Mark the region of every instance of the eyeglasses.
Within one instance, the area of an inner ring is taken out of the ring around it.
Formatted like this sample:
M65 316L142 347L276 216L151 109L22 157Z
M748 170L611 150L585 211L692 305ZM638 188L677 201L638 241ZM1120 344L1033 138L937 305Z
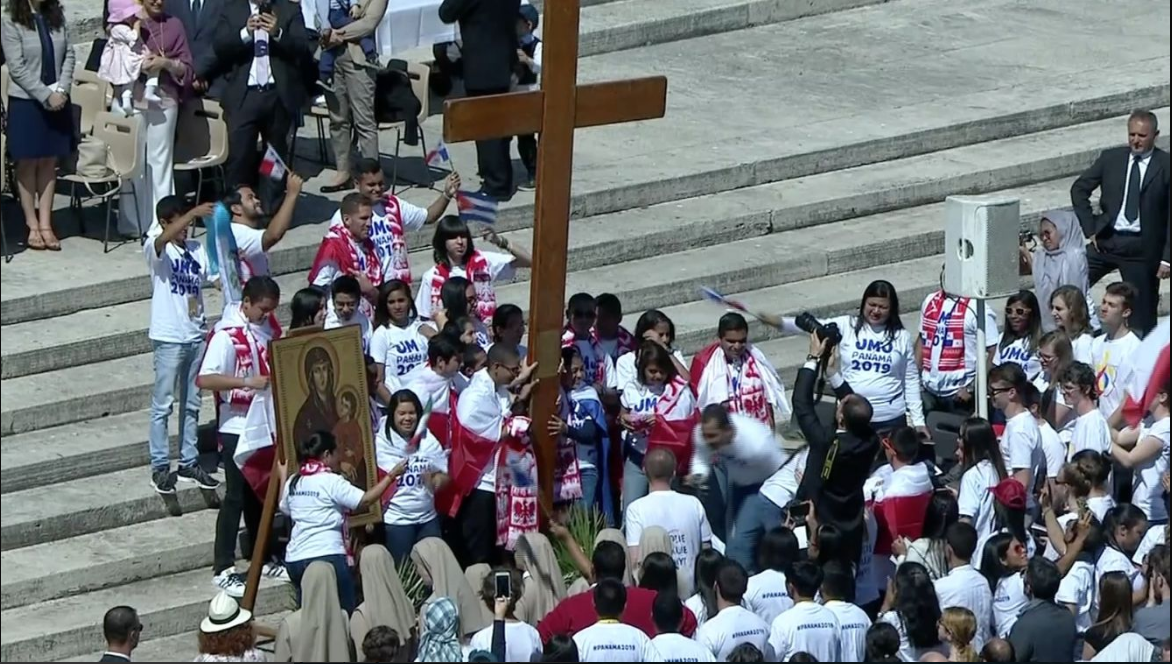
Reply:
M497 366L504 369L510 373L514 375L518 375L521 369L520 364L511 366L502 364L498 364Z
M991 397L1001 393L1007 392L1015 388L1012 387L996 387L990 386L988 389L988 393Z
M1020 316L1027 316L1031 314L1033 310L1026 308L1011 308L1007 307L1005 311L1009 314Z

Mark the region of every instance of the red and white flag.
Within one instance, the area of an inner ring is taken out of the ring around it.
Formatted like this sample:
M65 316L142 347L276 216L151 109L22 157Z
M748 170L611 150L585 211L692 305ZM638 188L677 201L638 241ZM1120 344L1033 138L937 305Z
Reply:
M1169 318L1165 317L1143 340L1133 353L1129 361L1125 366L1121 383L1126 395L1123 405L1123 415L1129 426L1136 426L1147 413L1160 391L1168 387L1170 374L1170 364L1169 341L1170 327Z
M875 554L886 555L891 554L891 545L894 539L903 537L913 541L921 537L927 508L931 500L934 489L926 464L914 464L895 471L888 464L874 473L883 480L874 498L873 508L878 528L875 549Z
M285 176L288 169L283 161L272 145L266 143L266 149L260 165L260 174L275 180L282 180Z
M277 430L271 390L265 390L255 394L249 406L244 429L239 438L233 458L245 479L259 498L263 500L268 487L276 449L274 445L277 435Z

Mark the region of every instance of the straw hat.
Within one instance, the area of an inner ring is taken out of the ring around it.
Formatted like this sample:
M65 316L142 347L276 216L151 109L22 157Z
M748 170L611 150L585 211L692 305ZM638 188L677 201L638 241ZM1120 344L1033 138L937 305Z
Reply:
M205 633L213 633L225 631L249 622L252 618L251 612L240 607L237 601L222 590L214 597L210 603L207 617L203 619L200 625L201 631Z

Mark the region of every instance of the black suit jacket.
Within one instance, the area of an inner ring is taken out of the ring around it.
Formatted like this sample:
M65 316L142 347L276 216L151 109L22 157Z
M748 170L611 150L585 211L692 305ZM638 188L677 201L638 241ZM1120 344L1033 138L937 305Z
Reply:
M1085 235L1089 238L1109 233L1124 203L1124 189L1129 173L1131 152L1128 145L1103 151L1095 162L1071 186L1071 197L1073 208L1079 219ZM1170 221L1169 188L1172 183L1169 153L1155 147L1148 163L1141 186L1140 205L1141 236L1145 250L1145 262L1169 261L1169 225ZM1089 198L1096 188L1100 190L1100 206L1103 211L1102 215L1094 215Z
M202 0L202 8L198 21L191 8L191 0L164 0L164 8L167 13L179 19L183 24L192 53L195 77L208 82L210 87L208 97L219 98L222 93L224 85L222 73L218 67L214 43L225 0Z
M300 69L310 56L310 48L300 8L287 0L273 0L272 5L278 24L277 34L270 36L270 67L278 93L292 115L299 113L308 93ZM253 57L253 43L242 41L241 34L252 11L248 0L223 0L221 17L216 28L214 45L218 65L227 75L221 100L226 113L239 108L244 98Z
M439 17L446 23L459 23L462 44L461 49L465 86L468 91L496 90L506 91L511 83L511 76L517 59L516 52L519 47L516 26L519 13L520 0L443 0L439 8Z
M872 432L867 438L825 427L815 411L814 394L817 375L814 370L803 367L799 372L792 391L792 405L796 420L809 446L809 456L797 497L802 500L813 500L818 523L834 523L844 531L844 553L851 563L857 563L861 555L865 533L863 484L870 475L872 464L879 450L879 440ZM831 463L828 479L822 478L829 451L837 440L838 449ZM841 400L854 392L846 382L835 390L835 397Z

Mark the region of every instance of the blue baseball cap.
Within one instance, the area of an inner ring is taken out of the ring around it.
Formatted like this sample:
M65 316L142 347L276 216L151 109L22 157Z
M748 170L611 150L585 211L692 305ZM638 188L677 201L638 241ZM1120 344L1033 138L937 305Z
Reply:
M531 4L521 4L519 10L519 16L531 25L531 29L535 30L537 28L539 21L539 14L537 9Z

